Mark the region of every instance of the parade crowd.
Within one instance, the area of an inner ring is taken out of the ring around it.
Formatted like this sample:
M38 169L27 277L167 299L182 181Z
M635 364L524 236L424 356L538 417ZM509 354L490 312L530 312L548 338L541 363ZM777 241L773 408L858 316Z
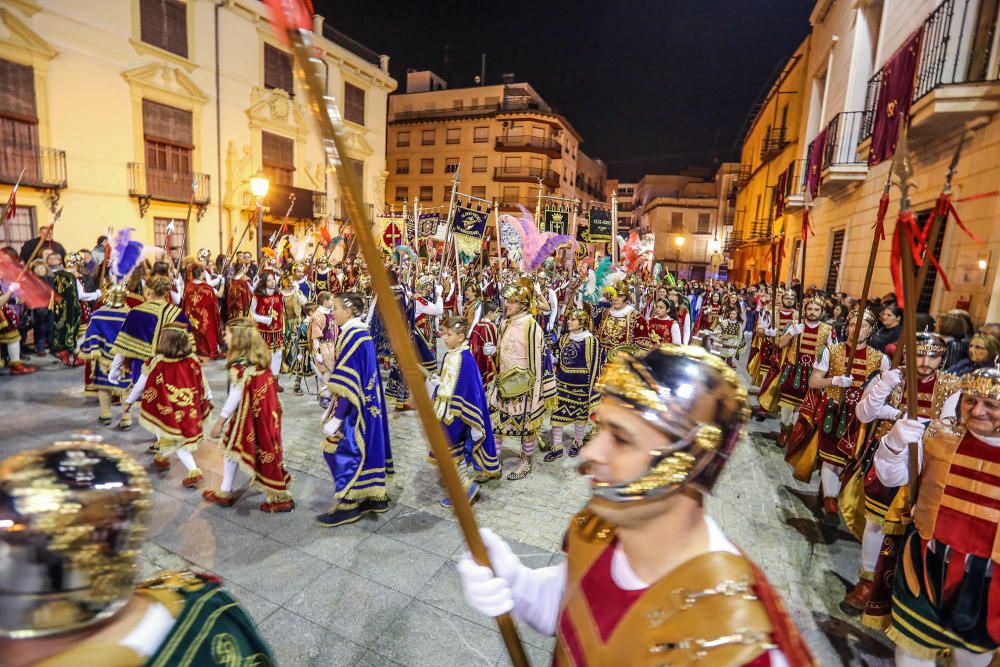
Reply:
M573 263L561 252L530 274L512 260L460 263L387 251L390 277L469 501L477 501L482 485L516 483L541 466L576 458L592 481L593 500L569 525L564 564L535 571L525 567L498 536L483 530L493 570L464 557L458 567L467 603L487 615L513 614L542 633L555 635L558 664L637 664L651 652L705 651L717 664L804 665L814 661L761 573L700 509L748 419L778 418L776 441L797 480L808 482L818 473L817 523L845 526L862 543L857 583L841 602L843 611L889 634L899 665L930 665L946 649L959 665L987 665L1000 643L1000 582L992 574L1000 553L1000 323L975 323L961 310L916 316L917 392L908 392L899 365L903 312L892 293L860 303L854 297L792 282L738 287L731 282L686 280L602 258ZM93 249L68 252L44 231L19 253L4 248L5 261L23 267L21 280L0 279L0 344L13 383L37 370L31 361L48 356L84 369L84 390L97 396L99 425L127 431L137 422L157 439L150 449L152 471L165 471L176 461L187 471L182 483L218 506L232 507L240 476L266 495L260 511L277 514L295 509L282 448L282 400L316 401L317 438L332 478L332 504L315 522L333 528L390 508L387 481L394 471L389 412L414 409L382 322L363 260L264 252L214 256L208 249L184 259L102 237ZM207 441L217 442L224 458L221 485L208 489L194 453ZM145 475L119 450L95 444L95 456L133 480ZM699 609L685 629L663 639L650 615L680 614ZM226 394L214 397L204 370L217 364L229 370ZM187 574L169 590L216 591L216 583ZM0 470L0 482L11 483L14 468L38 465L27 453ZM49 286L49 305L23 298L32 283ZM243 649L267 656L261 641L249 639ZM245 618L229 622L256 638ZM505 461L503 446L508 437L517 445ZM907 411L907 395L918 397L917 409ZM736 371L743 359L750 388ZM680 546L665 556L663 540Z

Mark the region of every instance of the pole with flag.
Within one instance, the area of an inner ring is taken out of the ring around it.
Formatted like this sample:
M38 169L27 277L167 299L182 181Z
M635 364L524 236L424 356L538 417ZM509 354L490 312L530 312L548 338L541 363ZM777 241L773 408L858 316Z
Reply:
M23 167L7 199L0 214L0 225L4 224L7 219L13 218L16 213L16 194L18 190L26 168Z
M409 329L394 296L390 279L374 239L370 218L364 215L361 200L361 188L354 170L342 169L342 156L346 154L347 133L340 111L332 98L324 97L325 84L319 70L324 64L316 58L312 43L312 18L305 4L297 0L267 0L271 7L276 34L290 45L311 111L319 127L329 163L345 176L338 180L344 200L352 219L358 221L355 232L359 246L367 261L380 314L406 383L410 387L416 407L459 525L475 561L486 566L490 565L488 553L479 534L476 521L451 454L451 447L426 390ZM511 614L507 613L495 618L514 667L529 665Z

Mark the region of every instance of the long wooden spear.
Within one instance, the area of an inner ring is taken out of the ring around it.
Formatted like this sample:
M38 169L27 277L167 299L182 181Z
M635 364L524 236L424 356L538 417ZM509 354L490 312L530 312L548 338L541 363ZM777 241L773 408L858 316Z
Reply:
M23 167L18 178L13 187L12 190L2 208L0 211L0 226L2 226L6 221L16 203L16 194L18 190L26 168Z
M356 221L355 230L360 248L366 259L380 313L406 383L410 388L419 415L460 527L473 558L482 565L490 565L489 556L479 534L476 520L451 454L450 444L434 411L433 405L427 392L409 330L393 293L389 277L374 239L371 219L362 212L361 187L354 170L342 168L342 157L345 153L347 134L338 107L332 98L324 97L324 83L319 70L323 63L316 58L312 42L312 21L308 11L299 0L270 0L276 34L289 42L298 67L297 72L324 142L327 158L340 176L338 184L352 219ZM511 614L507 613L495 618L514 667L529 665Z

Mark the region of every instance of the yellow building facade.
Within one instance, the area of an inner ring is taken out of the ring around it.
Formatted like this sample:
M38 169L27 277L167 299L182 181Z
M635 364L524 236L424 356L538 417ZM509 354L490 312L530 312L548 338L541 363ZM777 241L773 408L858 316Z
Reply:
M796 196L800 191L802 162L799 153L799 125L804 98L803 86L808 52L808 38L788 60L760 103L743 141L733 226L726 248L730 256L730 275L734 281L744 285L772 281L771 243L784 232L791 213L801 207L801 196L788 197L789 192Z
M199 0L5 0L0 3L0 76L5 90L0 105L0 197L7 197L23 168L25 174L17 196L18 214L0 230L0 245L18 246L62 210L54 237L69 250L93 247L99 235L131 226L138 241L163 247L169 222L174 221L173 247L192 253L203 247L219 253L244 235L241 248L252 249L259 241L256 226L247 224L256 209L249 178L262 172L272 183L264 202L265 238L290 210L290 225L301 230L330 220L333 234L342 215L337 197L337 174L327 168L323 149L294 78L290 56L268 25L265 4L251 0L231 0L220 4ZM381 205L384 198L386 99L397 83L388 75L388 60L336 31L319 16L314 18L314 40L325 65L328 91L340 104L349 133L345 165L363 175L365 201ZM191 208L187 239L183 224Z

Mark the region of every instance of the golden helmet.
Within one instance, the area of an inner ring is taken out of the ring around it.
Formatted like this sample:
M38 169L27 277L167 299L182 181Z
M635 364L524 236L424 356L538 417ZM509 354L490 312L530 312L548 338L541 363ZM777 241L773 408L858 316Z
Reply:
M519 282L514 282L507 286L503 291L501 295L506 301L510 301L526 305L532 304L533 294L531 288Z
M421 292L434 289L435 279L433 275L425 273L419 277L416 283L416 289Z
M118 307L122 307L126 305L126 297L128 293L125 283L113 283L103 290L101 295L104 306Z
M994 366L980 368L963 376L961 380L961 388L963 395L969 395L981 398L996 400L1000 400L1000 369Z
M57 443L50 447L24 451L0 462L0 551L5 565L0 568L0 637L19 639L54 635L93 625L113 616L130 601L137 573L137 558L146 534L145 522L151 506L152 488L144 468L123 451L102 442L96 436L76 435L76 440Z
M83 264L83 255L78 252L74 252L67 254L64 260L64 265L67 270L72 270L77 268Z
M210 249L206 248L203 248L198 251L197 258L200 262L206 263L210 261L212 254Z

